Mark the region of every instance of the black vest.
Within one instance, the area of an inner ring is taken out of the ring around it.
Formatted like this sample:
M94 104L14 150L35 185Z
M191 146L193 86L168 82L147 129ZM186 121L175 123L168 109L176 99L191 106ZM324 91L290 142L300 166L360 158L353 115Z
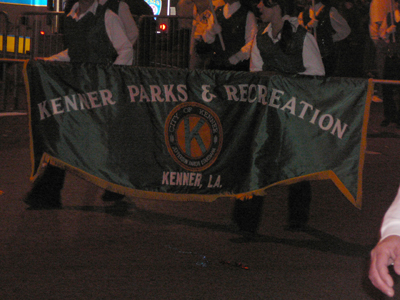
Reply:
M249 71L249 60L247 60L240 62L236 65L226 66L226 62L232 55L237 53L246 44L245 37L248 9L242 5L230 18L226 19L223 14L223 6L217 8L216 12L217 20L222 28L222 32L221 33L225 47L225 51L223 51L218 35L216 36L215 41L212 45L213 49L213 55L211 61L210 68L232 70L240 70ZM225 63L225 66L221 65L221 61Z
M323 58L333 53L334 49L334 44L332 36L336 33L331 24L330 15L331 6L324 6L316 18L318 21L318 25L316 29L317 41L322 58ZM309 9L303 12L303 21L306 26L311 19L309 15Z
M304 27L298 26L296 32L293 32L292 39L285 52L282 51L280 47L280 41L274 44L268 33L262 34L265 29L260 29L257 35L257 46L263 60L263 71L276 71L287 74L297 74L305 71L306 70L304 66L302 52L303 54L303 46L307 31Z
M114 62L118 55L111 42L107 34L105 24L105 17L106 7L98 5L95 16L93 13L89 12L81 19L78 21L74 20L71 16L67 17L65 23L65 35L68 48L68 52L71 62L76 62L80 63L84 62L95 63L110 64Z

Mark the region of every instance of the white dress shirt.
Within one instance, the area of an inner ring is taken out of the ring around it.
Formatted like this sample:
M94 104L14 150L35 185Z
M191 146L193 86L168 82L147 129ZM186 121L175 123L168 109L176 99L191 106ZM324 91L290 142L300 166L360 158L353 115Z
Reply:
M394 200L389 208L385 214L381 227L381 240L389 236L394 235L400 236L400 187Z
M118 15L122 22L127 36L132 45L134 45L139 35L139 30L136 24L130 11L129 6L126 2L122 1L119 2ZM108 0L100 0L98 4L104 5L107 1Z
M303 46L302 56L303 58L303 63L306 70L298 74L309 75L325 76L325 71L318 45L314 37L307 31ZM254 72L259 71L263 71L263 65L264 63L257 45L257 36L255 36L252 49L250 63L250 71ZM272 31L272 27L270 23L265 29L262 34L267 34L275 44L281 39L281 33L278 34L276 39L273 38ZM298 21L296 17L290 17L287 15L282 18L283 21L288 20L292 25L294 32L299 25Z
M132 65L133 61L133 49L132 45L127 36L124 29L124 26L121 20L115 13L108 9L107 8L105 15L105 21L106 31L109 38L118 55L114 63L114 64L119 65ZM79 2L75 3L70 12L67 16L71 16L75 20L79 20L85 16L89 12L95 13L98 6L97 0L95 0L91 7L83 14L78 16L77 11L79 7ZM68 54L68 49L63 51L48 58L45 58L45 60L54 61L62 61L69 62L70 58Z

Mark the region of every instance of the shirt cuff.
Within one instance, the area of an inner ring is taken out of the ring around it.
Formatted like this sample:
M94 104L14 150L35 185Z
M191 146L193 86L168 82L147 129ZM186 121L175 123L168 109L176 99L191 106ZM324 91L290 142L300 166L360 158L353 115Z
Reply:
M396 219L389 218L384 221L391 223L387 225L383 224L381 230L381 239L379 240L382 240L389 236L395 235L396 236L400 236L400 220Z

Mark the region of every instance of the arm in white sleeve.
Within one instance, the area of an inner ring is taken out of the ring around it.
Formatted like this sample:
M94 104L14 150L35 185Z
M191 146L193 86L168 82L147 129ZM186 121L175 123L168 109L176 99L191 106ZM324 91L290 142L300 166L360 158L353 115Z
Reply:
M245 36L245 42L246 44L242 47L240 51L235 54L234 53L235 59L235 60L240 61L242 61L250 58L250 55L252 50L252 46L254 38L257 33L257 24L256 19L254 13L249 11L247 15L246 23Z
M105 19L106 31L109 38L118 54L114 64L119 65L132 65L133 61L133 48L131 43L125 33L121 19L114 13L108 9L105 15Z
M264 63L257 45L257 34L254 38L252 45L252 49L250 59L250 70L251 72L255 72L262 71L262 68Z
M307 32L304 42L303 49L303 63L306 70L299 74L308 75L312 75L323 76L325 75L325 71L320 52L318 46L317 42L313 35Z
M333 38L333 42L337 42L344 39L351 33L351 29L347 22L344 18L345 17L341 16L337 9L335 7L331 7L330 12L330 17L332 28L337 32L331 37Z
M388 43L390 42L393 34L393 32L388 32L390 31L390 27L387 21L388 21L388 18L385 18L382 23L379 29L379 36ZM395 10L394 15L395 21L397 24L400 20L400 12L399 10Z
M132 45L134 45L139 35L139 31L135 21L134 20L130 11L129 8L128 4L125 2L121 1L119 5L118 14L122 22L127 36Z
M389 236L394 235L400 236L400 188L394 200L389 208L385 214L382 224L381 229L381 240Z
M382 24L379 29L379 36L384 40L387 42L389 42L389 39L390 35L387 31L388 27L389 27L387 22L387 18L385 18Z
M209 44L212 44L215 40L216 35L212 29L212 27L214 23L214 18L212 14L211 14L209 18L208 17L207 27L204 31L202 35L203 41Z

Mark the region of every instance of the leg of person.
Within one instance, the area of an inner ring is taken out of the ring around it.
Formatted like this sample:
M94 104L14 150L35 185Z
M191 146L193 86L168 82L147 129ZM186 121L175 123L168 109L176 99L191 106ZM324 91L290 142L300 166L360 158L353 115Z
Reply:
M379 40L374 40L375 50L375 61L378 79L383 79L384 75L385 61L388 50L388 46L386 42L381 39L377 39ZM378 93L377 97L383 98L383 84L376 84L376 88Z
M395 113L395 118L396 128L400 130L400 88L398 85L394 85L393 88L392 93L392 97L394 104L396 112ZM394 71L393 81L394 80L399 80L400 78L399 70L400 68L400 56L398 53L395 57L395 62L393 65L393 69L397 71Z
M389 85L383 85L382 90L383 99L384 117L383 121L380 124L381 127L387 127L392 122L396 122L396 109L393 97L393 87Z
M391 122L397 122L396 105L393 97L394 85L386 84L382 86L383 105L384 111L384 120L379 124L383 127L387 127ZM396 59L388 56L385 60L384 70L383 77L385 79L391 79L396 78L396 73L399 71L396 67Z
M242 200L236 199L235 202L233 212L233 221L239 228L242 231L254 234L257 232L261 220L263 203L265 198L261 196L253 196L253 198L248 200Z
M311 185L309 181L304 181L289 186L288 207L289 214L288 215L288 225L287 229L292 230L303 230L307 223L309 218L309 214L311 199Z
M25 198L24 202L29 205L29 209L57 209L62 208L61 199L61 191L63 187L65 178L65 170L48 164L42 176L36 180L32 189Z

